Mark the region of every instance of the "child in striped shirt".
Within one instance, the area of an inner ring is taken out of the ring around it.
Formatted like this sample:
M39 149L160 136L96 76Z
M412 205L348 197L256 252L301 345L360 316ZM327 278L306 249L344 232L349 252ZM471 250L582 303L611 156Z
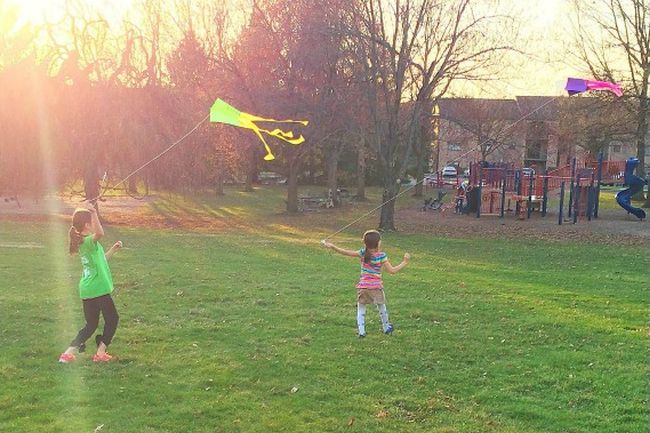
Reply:
M382 267L392 274L398 272L407 265L410 260L410 254L405 252L403 260L398 266L392 266L385 252L380 251L381 241L380 233L375 230L369 230L364 233L363 237L364 247L357 251L342 249L330 242L322 241L322 245L343 255L361 258L361 273L359 282L357 286L357 314L358 334L360 338L365 337L365 321L366 305L371 304L377 305L385 335L393 332L393 326L389 321L382 281Z

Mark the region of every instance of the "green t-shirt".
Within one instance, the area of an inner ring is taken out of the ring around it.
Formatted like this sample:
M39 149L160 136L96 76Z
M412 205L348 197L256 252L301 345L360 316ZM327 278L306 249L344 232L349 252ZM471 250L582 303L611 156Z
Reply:
M104 250L102 246L99 242L94 241L92 234L84 237L79 249L79 253L83 269L79 287L81 299L90 299L109 294L113 291L113 285L112 276L106 259Z

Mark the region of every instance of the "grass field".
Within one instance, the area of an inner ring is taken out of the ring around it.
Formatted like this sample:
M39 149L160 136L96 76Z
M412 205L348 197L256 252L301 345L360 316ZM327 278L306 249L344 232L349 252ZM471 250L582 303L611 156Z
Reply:
M644 432L648 425L648 249L555 242L436 238L429 235L386 234L383 245L395 265L405 250L413 254L413 262L401 274L386 276L388 306L396 331L391 337L381 334L378 316L371 311L367 319L368 338L356 338L354 285L358 274L358 263L320 248L304 230L282 227L214 233L109 227L104 245L121 238L127 246L111 262L117 291L114 297L122 319L111 350L118 361L95 366L85 354L73 365L57 365L57 357L84 323L76 289L79 271L78 259L66 256L66 223L2 222L0 231L0 432L353 432L559 432ZM221 217L244 218L252 212L231 198ZM339 238L340 245L357 248L358 232ZM179 211L170 205L165 214Z

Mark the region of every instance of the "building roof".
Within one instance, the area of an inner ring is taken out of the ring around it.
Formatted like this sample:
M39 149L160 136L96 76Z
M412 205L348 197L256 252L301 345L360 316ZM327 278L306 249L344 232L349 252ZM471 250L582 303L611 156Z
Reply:
M516 121L522 118L534 121L559 121L563 110L569 109L574 110L584 110L591 111L597 108L603 108L610 109L611 104L605 103L599 98L591 97L581 97L525 96L518 96L514 99L457 98L444 98L439 101L440 116L444 119L460 123L473 123L479 118L486 120L499 120Z
M462 98L442 98L438 104L441 118L460 123L470 123L474 121L479 117L485 120L515 120L520 117L517 106L516 101L512 99Z
M526 117L527 120L540 121L557 121L559 118L559 105L558 100L561 98L546 96L517 96L516 101L519 113L519 117Z

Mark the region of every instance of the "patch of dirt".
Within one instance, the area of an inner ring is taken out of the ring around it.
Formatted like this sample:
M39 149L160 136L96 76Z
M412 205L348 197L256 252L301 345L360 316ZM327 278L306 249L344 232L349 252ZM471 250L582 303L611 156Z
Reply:
M407 233L422 233L451 238L485 238L523 240L569 241L638 246L650 246L650 228L648 220L640 221L621 209L601 209L599 218L591 221L581 218L576 225L568 219L558 226L557 214L550 213L543 219L538 212L534 212L530 219L520 220L510 214L502 219L496 216L456 215L450 209L444 213L437 211L422 212L416 209L401 209L396 212L397 230ZM350 222L357 217L356 212L349 207L299 215L288 215L278 214L260 221L251 221L235 217L213 217L202 215L163 213L153 213L149 205L156 202L155 196L142 200L137 200L127 197L112 197L99 205L101 214L106 224L123 226L204 232L220 232L244 230L258 230L262 227L277 224L292 227L333 232L340 228L336 222L342 211L350 215ZM16 202L0 200L0 220L21 221L40 221L58 220L69 222L69 218L78 202L64 197L49 197L38 200L23 199L19 208ZM364 219L365 224L376 224L378 217L377 213ZM359 208L359 215L366 213Z
M562 225L558 225L558 216L552 212L543 217L538 212L534 212L529 219L520 220L511 215L507 215L502 219L497 216L482 216L478 218L474 215L459 215L449 211L443 214L437 211L401 210L396 219L399 223L398 230L416 233L425 232L447 237L464 238L474 238L478 237L553 241L566 241L571 240L594 243L633 245L650 245L650 227L647 220L642 221L621 211L607 209L600 211L599 218L590 221L581 217L575 225L572 220L565 219Z

